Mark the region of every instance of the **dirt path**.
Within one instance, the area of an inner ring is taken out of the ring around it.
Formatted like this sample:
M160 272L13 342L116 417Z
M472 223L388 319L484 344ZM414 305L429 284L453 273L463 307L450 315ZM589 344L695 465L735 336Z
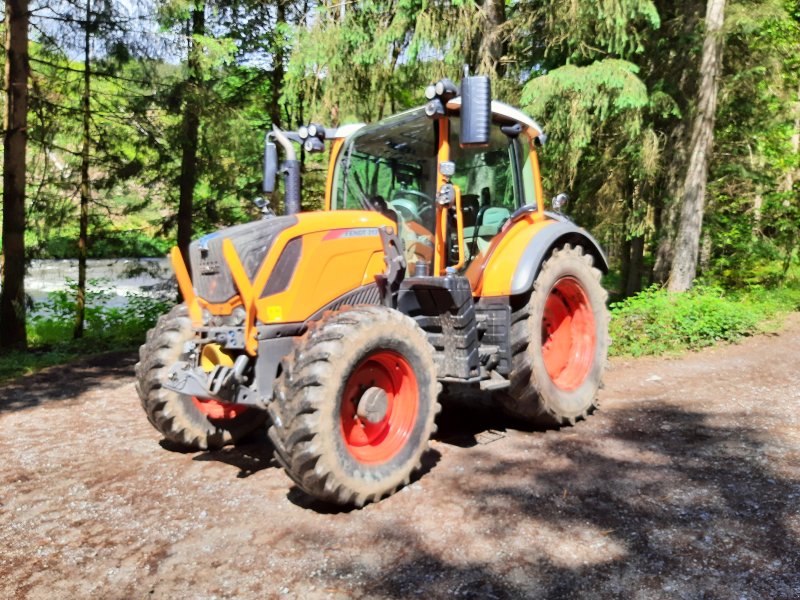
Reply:
M445 406L427 474L399 494L362 510L335 514L310 505L273 463L265 439L217 452L183 453L164 448L139 407L132 381L133 357L119 356L31 376L0 389L0 597L7 598L568 598L799 598L800 586L800 315L794 315L780 335L758 337L682 358L614 361L599 411L587 421L561 431L527 431L488 412L453 404Z

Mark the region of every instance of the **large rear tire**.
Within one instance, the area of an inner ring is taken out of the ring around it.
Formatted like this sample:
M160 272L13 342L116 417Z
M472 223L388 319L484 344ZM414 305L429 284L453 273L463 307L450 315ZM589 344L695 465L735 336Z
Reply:
M543 265L530 294L518 300L520 304L513 310L511 335L512 359L511 385L508 391L499 395L498 399L507 412L516 417L544 426L557 426L574 423L594 410L606 363L609 343L608 328L609 315L606 307L607 293L600 284L601 272L593 266L593 258L583 252L581 246L572 247L568 243L559 249L555 249Z
M140 347L139 360L135 367L137 392L149 421L166 439L181 446L194 449L211 449L234 443L263 424L267 414L261 410L200 399L167 390L162 385L170 367L182 357L185 343L194 337L186 305L178 305L167 314L160 317L155 327L148 332L146 342Z
M440 389L433 360L433 351L424 333L412 319L392 309L376 306L357 306L326 315L303 336L282 363L282 372L277 380L275 398L269 410L272 421L268 434L275 447L275 455L290 477L305 492L318 499L339 504L361 506L389 495L408 483L415 470L419 469L430 438L435 429L434 421L439 409L437 398Z

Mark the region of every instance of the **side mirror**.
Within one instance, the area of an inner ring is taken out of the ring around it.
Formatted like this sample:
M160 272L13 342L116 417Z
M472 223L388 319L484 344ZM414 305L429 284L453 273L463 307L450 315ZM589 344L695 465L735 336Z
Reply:
M268 139L265 142L263 172L263 192L269 194L275 192L276 182L276 177L278 169L278 158L276 145Z
M551 206L554 211L560 213L569 200L568 194L562 192L556 195L551 201Z
M460 147L479 147L488 145L490 138L491 110L491 97L490 82L488 76L474 76L470 77L464 77L461 83Z

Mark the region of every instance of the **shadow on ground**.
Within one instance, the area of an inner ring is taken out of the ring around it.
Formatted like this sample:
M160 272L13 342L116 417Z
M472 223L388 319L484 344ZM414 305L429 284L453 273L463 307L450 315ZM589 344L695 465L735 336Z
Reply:
M273 447L266 434L266 429L262 427L246 437L235 445L216 450L201 452L194 456L193 461L215 461L230 465L238 469L236 478L246 478L266 468L278 468L279 466L273 456Z
M124 351L109 353L91 357L75 362L63 365L49 367L31 375L19 377L0 385L0 413L22 410L56 402L70 401L95 388L103 386L113 387L115 380L128 383L134 375L134 366L138 360L135 352Z
M543 459L500 456L488 446L470 449L470 462L477 465L472 473L434 472L428 477L445 478L442 487L452 491L452 502L468 506L463 525L463 545L488 544L496 552L491 559L477 561L431 552L431 544L412 526L396 526L371 532L365 545L381 545L389 556L395 547L402 558L375 568L374 559L350 557L328 573L331 580L358 580L363 593L384 597L549 598L596 597L685 598L800 598L800 480L780 476L770 466L769 453L757 429L748 428L745 415L732 426L713 425L707 415L656 402L645 406L604 414L600 430L534 432L529 435L545 437L538 445ZM482 432L475 414L463 420L463 429L450 422L450 439L466 439ZM486 426L503 427L495 415L484 415ZM530 445L522 436L513 444Z

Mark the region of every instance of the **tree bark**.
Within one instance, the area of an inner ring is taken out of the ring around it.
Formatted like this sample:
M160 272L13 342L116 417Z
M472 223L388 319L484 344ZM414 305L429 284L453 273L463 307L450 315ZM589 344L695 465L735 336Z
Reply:
M91 114L90 110L91 78L90 52L91 48L91 0L86 0L86 6L84 30L84 60L82 106L83 133L81 157L80 184L80 203L78 253L78 278L75 322L73 334L74 339L83 338L85 318L86 281L86 270L88 243L88 223L90 192L89 169L91 137L90 130Z
M190 264L188 251L192 236L192 221L193 197L197 179L197 156L200 120L199 112L200 108L199 94L202 83L200 54L202 50L196 42L194 36L205 35L205 4L200 4L193 9L188 27L188 55L187 59L188 77L182 124L181 149L181 166L179 182L179 202L177 224L177 243L188 269Z
M627 278L624 283L625 287L625 297L631 296L641 291L642 287L642 277L644 273L644 259L645 237L642 235L634 237L630 241L630 245L628 267Z
M668 279L673 259L679 203L682 193L683 180L687 166L686 151L686 127L682 121L674 128L669 137L670 158L668 167L663 180L663 188L666 192L659 208L657 218L657 245L653 270L652 282L665 283Z
M794 131L790 140L793 153L797 158L800 153L800 84L798 84L796 100L794 107ZM800 229L796 228L788 244L786 245L782 271L784 277L786 276L791 265L792 257L800 235ZM787 170L786 176L780 191L792 192L795 186L796 181L800 178L800 167Z
M6 53L5 76L6 102L4 119L3 200L2 250L3 254L3 278L0 296L0 347L6 349L26 347L24 274L25 276L25 247L24 243L25 217L27 122L27 98L29 73L28 52L28 32L29 16L27 0L6 0L5 7L6 29Z
M270 75L270 103L268 107L268 112L272 124L280 127L281 122L280 105L279 101L280 99L285 72L284 62L285 58L285 47L282 36L278 33L280 28L286 24L286 0L278 0L276 4L276 31L275 40L273 46L273 60L272 71ZM343 15L344 7L344 2L341 9Z
M618 291L621 297L625 297L627 294L627 283L629 279L631 266L631 242L626 236L621 244L620 259L620 283Z
M696 273L708 171L708 163L713 144L715 116L717 104L718 83L721 69L723 43L722 30L726 0L708 0L705 23L705 36L701 61L697 108L692 130L689 167L686 173L675 252L667 288L674 292L686 291L691 288Z
M480 43L479 54L479 60L480 70L487 74L494 74L500 78L504 73L505 68L501 60L505 53L505 45L502 38L501 28L506 21L505 6L505 0L484 0L482 7L485 15L486 25L483 29L483 36Z

